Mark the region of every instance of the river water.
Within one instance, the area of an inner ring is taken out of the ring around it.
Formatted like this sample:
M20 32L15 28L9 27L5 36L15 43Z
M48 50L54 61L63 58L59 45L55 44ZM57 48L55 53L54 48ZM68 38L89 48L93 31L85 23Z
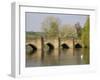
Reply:
M76 65L89 64L89 49L87 48L79 48L77 49L60 49L62 50L57 49L49 51L42 52L41 50L37 50L36 52L32 53L33 54L26 53L26 67L34 67L47 66L51 66L66 65Z

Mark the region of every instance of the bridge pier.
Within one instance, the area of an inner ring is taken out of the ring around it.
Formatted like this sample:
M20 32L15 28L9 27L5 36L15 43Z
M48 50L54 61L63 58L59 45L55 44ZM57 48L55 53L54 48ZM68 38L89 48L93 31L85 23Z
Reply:
M45 59L44 58L44 39L45 38L41 37L41 60Z

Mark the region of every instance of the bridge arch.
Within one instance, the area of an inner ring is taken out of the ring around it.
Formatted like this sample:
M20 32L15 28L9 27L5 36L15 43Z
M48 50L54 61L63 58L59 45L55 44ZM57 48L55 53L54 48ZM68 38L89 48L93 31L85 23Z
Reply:
M82 45L78 43L77 44L76 43L74 47L77 48L82 48Z
M47 47L48 45L49 50L53 50L54 49L54 45L51 43L46 43Z
M61 47L64 49L69 49L69 47L66 43L62 43L64 44L61 44Z
M37 47L35 45L31 44L27 44L26 47L27 49L28 46L31 47L31 48L32 49L27 52L34 53L36 50L37 52Z

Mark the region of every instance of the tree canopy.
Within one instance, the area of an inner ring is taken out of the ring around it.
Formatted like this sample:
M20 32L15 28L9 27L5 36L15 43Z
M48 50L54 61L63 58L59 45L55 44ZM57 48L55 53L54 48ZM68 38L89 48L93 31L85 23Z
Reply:
M42 25L42 29L44 33L45 31L45 36L48 37L52 37L60 35L59 34L59 23L60 25L59 19L56 18L52 16L48 16L43 22Z
M88 16L86 22L82 31L82 42L84 43L84 47L89 47L89 33L90 21Z
M77 33L75 27L72 25L70 24L66 24L61 27L60 28L60 37L63 38L74 38L72 37L76 38L77 37Z

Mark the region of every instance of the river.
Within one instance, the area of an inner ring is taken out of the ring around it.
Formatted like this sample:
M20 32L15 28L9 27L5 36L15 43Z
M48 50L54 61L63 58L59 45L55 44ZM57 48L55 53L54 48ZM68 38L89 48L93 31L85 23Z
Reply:
M26 63L26 67L34 67L49 66L53 66L68 65L78 65L89 64L90 60L89 62L90 58L89 60L89 49L87 48L78 48L76 49L60 49L62 50L56 49L52 50L43 52L41 50L37 50L37 51L31 54L26 53L26 59L25 57L26 61L25 60Z

